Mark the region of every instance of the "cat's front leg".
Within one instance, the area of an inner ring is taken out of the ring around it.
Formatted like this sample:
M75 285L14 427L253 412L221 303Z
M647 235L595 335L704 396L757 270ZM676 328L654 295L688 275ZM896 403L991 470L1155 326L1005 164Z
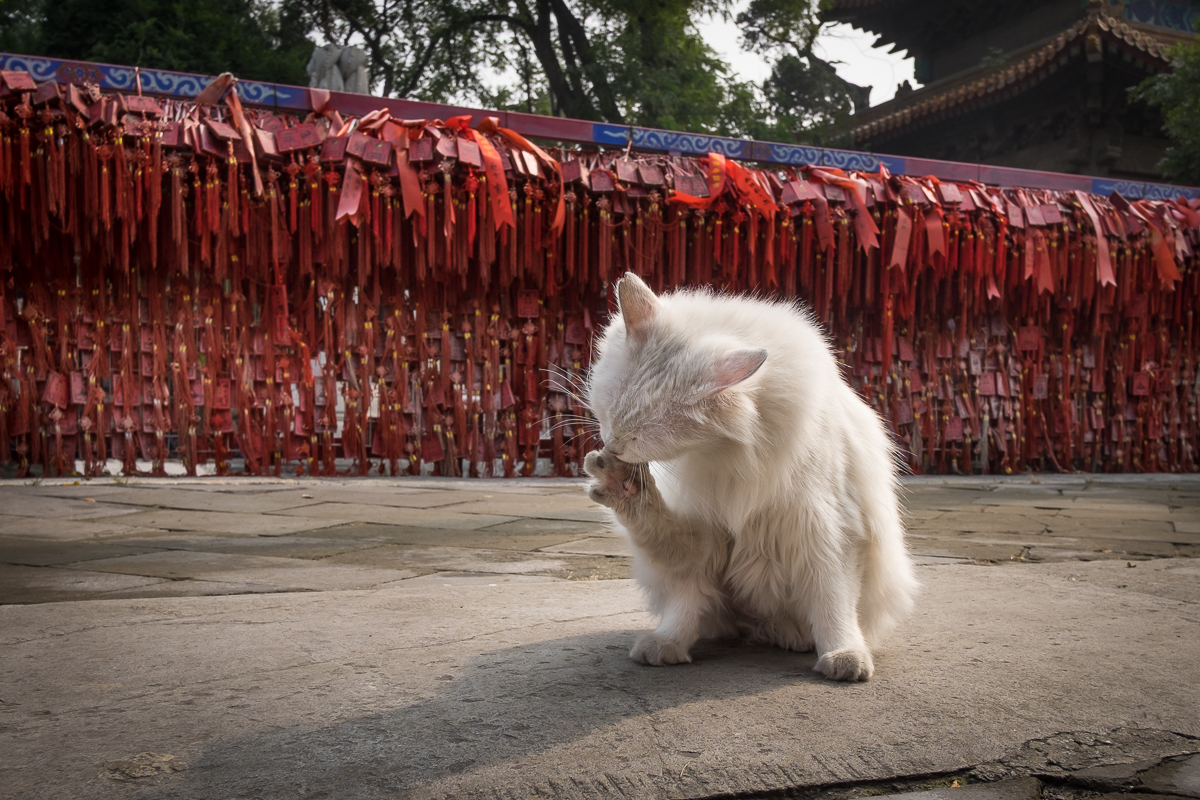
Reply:
M702 562L710 555L705 541L698 541L697 530L669 511L653 480L647 465L623 462L604 451L593 451L585 458L584 469L594 480L588 494L594 501L611 509L631 539L639 581L651 596L661 619L656 629L640 635L630 653L633 659L652 666L664 666L691 662L690 649L699 637L701 616L711 607L714 593L701 591Z

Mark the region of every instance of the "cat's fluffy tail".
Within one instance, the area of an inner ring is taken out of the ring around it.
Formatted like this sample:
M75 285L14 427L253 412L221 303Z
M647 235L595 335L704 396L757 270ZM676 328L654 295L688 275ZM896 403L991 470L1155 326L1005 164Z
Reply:
M911 611L919 586L904 540L897 495L897 485L893 463L878 464L863 458L860 452L854 468L867 536L860 551L861 591L859 599L859 618L862 631L868 642L875 643Z

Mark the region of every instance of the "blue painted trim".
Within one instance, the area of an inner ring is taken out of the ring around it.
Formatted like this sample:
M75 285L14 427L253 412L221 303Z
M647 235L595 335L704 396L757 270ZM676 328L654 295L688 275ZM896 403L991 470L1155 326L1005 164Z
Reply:
M899 175L907 175L907 163L904 157L879 154L874 154L876 159L881 165L886 167L889 173Z
M1096 194L1108 195L1116 191L1127 199L1145 199L1158 200L1182 198L1189 199L1194 199L1200 195L1200 189L1194 188L1161 184L1103 178L1092 178L1092 192Z
M625 145L630 141L631 132L630 127L599 123L593 123L592 128L592 139L594 143L611 146Z
M633 146L651 149L703 155L712 152L735 158L746 157L745 152L748 141L744 140L700 134L632 127Z
M119 91L136 91L135 78L139 71L128 67L28 56L0 54L0 69L28 71L37 83L53 80L60 82L95 83L104 89ZM144 92L183 99L192 99L213 79L209 76L143 68L140 72L140 85ZM239 96L247 103L307 110L307 98L305 88L263 82L239 80L236 86Z

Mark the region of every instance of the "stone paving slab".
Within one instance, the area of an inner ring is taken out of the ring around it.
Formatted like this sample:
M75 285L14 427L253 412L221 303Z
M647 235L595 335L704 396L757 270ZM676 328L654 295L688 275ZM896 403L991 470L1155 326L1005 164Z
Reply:
M285 516L277 514L268 514L166 509L156 509L138 512L119 518L128 525L174 532L181 531L197 531L224 534L280 536L332 527L345 523L349 519L339 519L326 515Z
M310 560L319 560L354 551L374 547L375 543L349 539L301 535L271 536L255 536L194 534L169 535L146 539L123 539L124 544L149 550L196 551L233 554L257 555ZM323 534L327 528L315 533ZM0 548L0 558L3 552Z
M1141 783L1151 790L1172 795L1181 795L1193 798L1200 798L1200 756L1193 755L1188 757L1175 760L1152 769L1141 776Z
M605 537L607 538L588 538L551 546L539 548L541 552L554 553L596 555L611 556L632 556L631 548L627 540L620 538Z
M131 542L127 540L98 542L92 541L51 542L21 539L0 538L0 563L27 566L52 566L156 551L163 548L144 542Z
M140 509L128 506L140 506L176 510L213 511L251 513L263 513L281 509L298 508L318 503L317 499L305 499L300 495L289 492L211 491L200 491L175 487L135 487L103 495L102 505L120 504L126 513Z
M132 524L130 518L138 514L126 514L121 516L102 518L96 521L74 519L12 516L0 515L0 537L7 537L47 541L66 541L137 535L151 536L163 531L146 525L143 519L142 524Z
M357 487L352 484L335 485L312 485L279 493L280 497L298 500L297 506L315 502L320 503L360 504L389 508L435 509L442 507L455 506L485 499L500 493L461 487L456 490L426 488L420 485L385 487Z
M321 591L379 586L412 577L418 573L408 570L365 567L339 564L328 561L316 562L300 559L208 552L177 551L148 553L86 562L79 569L175 580L186 579L203 579L227 583L242 582L300 590Z
M385 506L327 502L302 508L275 512L272 516L279 518L293 518L313 521L325 519L332 520L331 525L349 522L368 522L385 525L414 525L455 530L469 530L481 528L512 520L513 516L491 515L482 513L466 514L457 511L456 507L451 509L433 508L401 508Z
M626 654L636 632L649 624L639 594L629 581L464 584L432 575L390 589L300 594L0 606L0 645L4 647L0 779L15 796L157 799L227 797L584 798L613 796L679 798L739 795L948 773L1004 761L1064 731L1163 731L1200 738L1194 688L1200 680L1200 620L1193 604L1151 592L1156 582L1187 592L1197 585L1188 563L1164 562L1156 573L1131 569L1124 590L1105 585L1117 565L1105 561L992 569L972 566L919 567L925 588L915 615L878 652L876 678L858 685L831 684L811 672L814 656L720 642L701 643L694 664L661 670L634 664ZM129 784L101 777L105 764L145 752L171 755L188 767Z
M103 496L106 502L98 502L93 498L69 499L44 495L33 495L18 493L2 493L0 497L3 503L3 512L5 516L33 517L44 519L68 519L75 518L95 521L100 519L133 513L139 509L118 505L110 505L107 501L107 496Z
M457 546L410 546L382 545L367 551L355 551L326 559L324 563L357 564L367 563L397 569L428 571L438 570L465 572L490 572L498 574L513 574L550 572L567 568L567 562L547 555L507 550L489 550Z
M515 496L503 496L479 500L454 507L454 510L464 513L499 514L517 517L528 517L557 520L569 520L589 522L606 522L608 513L588 498L581 491L577 494L558 494L539 497Z
M1042 785L1036 778L1026 777L1017 779L986 783L959 785L931 790L893 794L877 795L876 800L938 800L1042 800Z
M162 582L159 578L130 574L115 574L110 572L58 567L34 567L19 565L7 565L0 573L0 601L7 603L49 603L96 598L119 591L132 590L140 594L149 587Z

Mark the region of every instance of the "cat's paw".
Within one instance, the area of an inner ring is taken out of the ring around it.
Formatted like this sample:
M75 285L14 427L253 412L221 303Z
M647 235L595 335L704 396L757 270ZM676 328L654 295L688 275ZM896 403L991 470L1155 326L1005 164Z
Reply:
M587 454L584 463L584 470L595 481L590 488L589 496L593 501L610 508L629 501L638 495L643 489L644 466L624 462L604 451L594 451Z
M813 668L830 679L842 681L866 681L873 675L873 662L870 652L864 647L850 647L823 653Z
M684 663L691 663L692 659L687 649L677 643L654 632L648 632L639 636L630 654L633 659L645 664L655 666L663 666Z

